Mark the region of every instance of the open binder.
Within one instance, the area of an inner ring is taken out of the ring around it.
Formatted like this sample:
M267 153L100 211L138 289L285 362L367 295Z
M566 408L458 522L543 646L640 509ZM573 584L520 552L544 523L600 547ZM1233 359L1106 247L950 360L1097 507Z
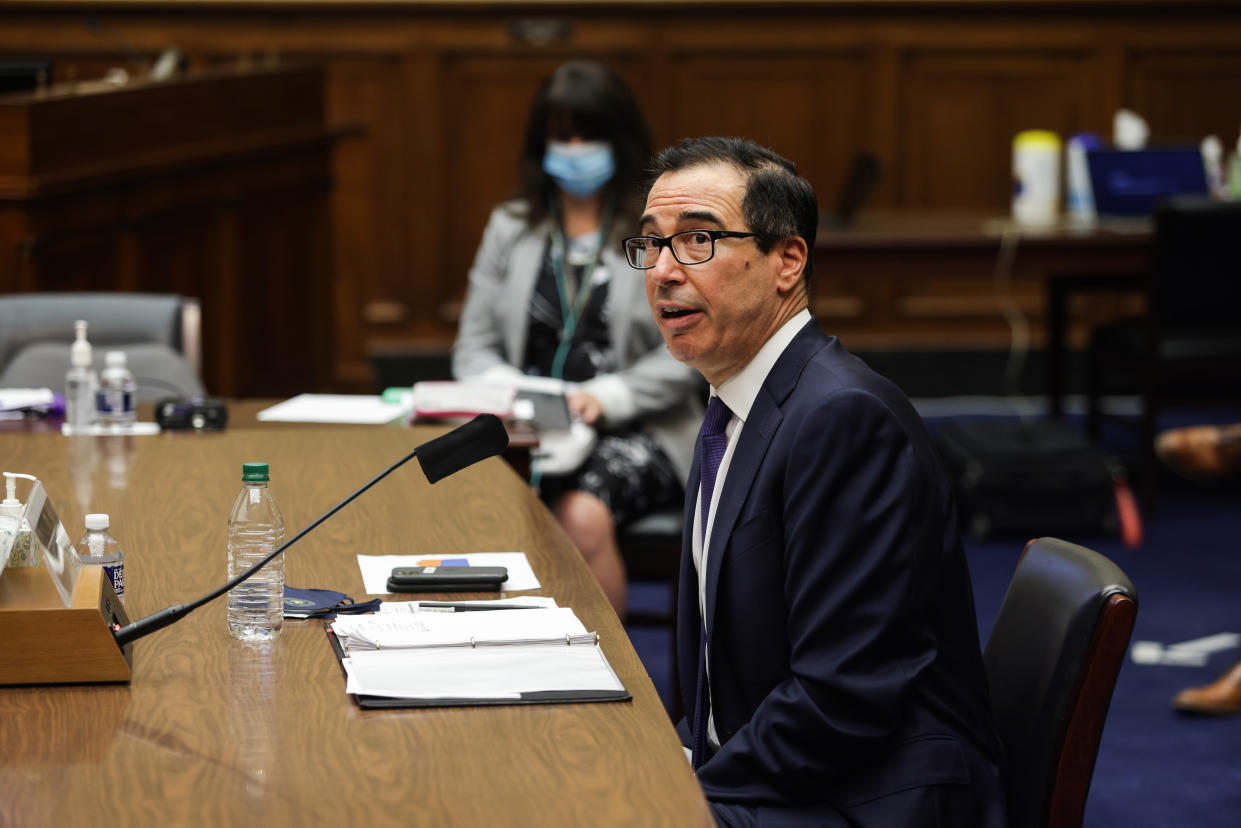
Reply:
M632 698L606 659L594 633L588 633L570 609L562 608L456 613L429 613L394 617L390 614L341 618L324 627L345 674L347 690L361 708L397 708L628 701Z

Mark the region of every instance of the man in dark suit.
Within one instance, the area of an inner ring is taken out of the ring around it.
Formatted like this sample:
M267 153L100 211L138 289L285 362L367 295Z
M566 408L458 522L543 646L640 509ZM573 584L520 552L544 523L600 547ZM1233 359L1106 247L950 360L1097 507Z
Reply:
M814 191L786 159L742 139L689 139L658 154L638 236L624 242L631 266L645 270L647 297L671 354L702 373L713 389L688 484L678 614L679 671L696 772L718 822L725 825L975 826L1004 824L1001 747L990 715L973 602L950 489L922 423L902 393L827 336L807 311L811 251L818 217Z

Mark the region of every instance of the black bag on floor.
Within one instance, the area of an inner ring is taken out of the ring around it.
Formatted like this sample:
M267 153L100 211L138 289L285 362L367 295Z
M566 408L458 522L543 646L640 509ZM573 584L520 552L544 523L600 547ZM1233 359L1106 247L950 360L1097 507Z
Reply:
M1008 419L951 420L936 431L936 441L958 495L963 523L977 537L1009 536L1036 537L1047 535L1116 535L1121 528L1121 512L1125 513L1125 541L1135 546L1140 534L1132 504L1121 465L1089 442L1080 432L1056 420L1026 422ZM1127 499L1118 511L1118 498Z

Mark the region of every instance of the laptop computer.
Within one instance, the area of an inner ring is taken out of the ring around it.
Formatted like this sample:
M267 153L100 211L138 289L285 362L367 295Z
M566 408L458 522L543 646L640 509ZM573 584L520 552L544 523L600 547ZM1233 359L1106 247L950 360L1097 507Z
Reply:
M1086 156L1096 210L1100 218L1133 218L1150 216L1161 199L1176 195L1206 195L1207 187L1205 168L1198 147L1166 147L1137 150L1100 149L1087 151Z

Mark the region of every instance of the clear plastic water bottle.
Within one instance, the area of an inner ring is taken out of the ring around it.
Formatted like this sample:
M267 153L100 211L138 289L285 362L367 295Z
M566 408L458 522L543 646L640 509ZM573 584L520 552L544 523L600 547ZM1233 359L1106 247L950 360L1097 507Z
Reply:
M125 580L124 575L124 559L120 545L109 533L110 522L108 514L87 514L85 518L86 533L74 546L82 564L99 565L103 567L105 577L110 578L116 596L124 603Z
M100 374L99 387L96 397L96 414L98 422L104 425L117 426L131 426L136 418L135 404L136 384L134 377L127 367L127 357L124 351L108 351L105 356L105 370Z
M229 579L245 571L284 542L285 532L283 516L268 486L269 468L267 463L249 462L242 465L243 488L235 500L228 522ZM279 636L283 626L284 558L282 553L251 577L229 591L227 617L229 632L234 638L250 641L270 640Z
M75 324L75 340L71 347L70 368L66 375L65 388L66 417L65 424L72 433L84 433L94 423L95 415L98 378L92 364L92 347L87 339L88 322L79 319Z

